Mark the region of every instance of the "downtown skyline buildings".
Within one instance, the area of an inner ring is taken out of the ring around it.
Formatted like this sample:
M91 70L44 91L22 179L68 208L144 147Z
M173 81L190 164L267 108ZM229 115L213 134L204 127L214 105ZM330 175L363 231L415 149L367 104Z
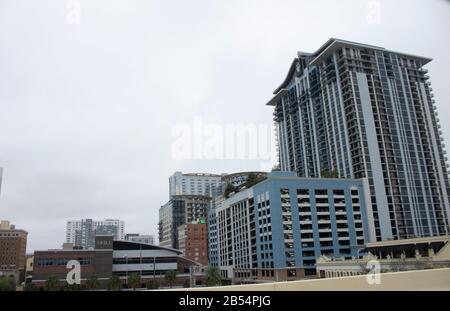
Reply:
M341 158L342 159L343 159L342 155L344 154L344 158L346 153L346 152L345 148L341 148L341 149L333 154L328 158L333 158L333 156L337 159ZM332 171L336 171L339 173L340 168L341 169L340 165L341 167L340 161L338 166L339 170L337 168L334 170L332 169L329 171L328 172L324 171L324 173L335 173ZM342 167L342 171L345 172L349 170L351 166L344 163L345 167ZM339 144L343 143L344 142L345 144L345 136L341 136L338 140L339 140ZM375 193L376 193L377 188L378 190L380 189L379 185L376 185L374 184L370 187L374 189ZM373 211L374 217L374 228L376 225L377 219L375 219L375 216L377 216L378 211ZM339 126L341 125L336 125L335 133L340 133L339 130ZM320 168L320 162L316 169L318 172L322 173L322 170L318 169ZM341 129L342 132L343 130L345 134L345 128L342 124ZM320 120L320 118L310 118L316 120L319 122ZM394 214L392 215L395 215L396 208L399 208L395 206L393 209L394 210ZM369 149L368 151L369 159L371 155L370 150ZM313 165L314 168L314 164L315 162L317 166L317 162L316 163L313 159L312 161ZM385 224L386 223L386 219L385 219L381 222ZM334 96L332 96L330 95L328 99L329 100ZM338 145L336 144L328 143L330 144L328 145ZM420 199L422 198L417 198L418 201L422 200ZM319 151L319 155L322 155L321 151L320 153ZM411 215L405 214L405 216L409 216ZM331 132L333 132L333 129L330 129ZM281 144L283 143L281 139L280 141L281 141L280 145ZM324 155L325 157L326 153L323 153ZM387 203L388 201L389 197L386 201ZM378 202L376 204L377 205L380 203ZM295 69L297 70L297 65ZM376 198L378 197L374 196L376 200ZM333 94L333 92L329 93L332 94ZM336 161L338 160L334 160L332 161ZM381 231L380 229L380 233L381 235ZM333 86L330 87L333 88ZM339 92L340 91L336 92L339 93ZM307 153L306 151L305 155ZM332 160L328 161L331 162L331 161ZM373 204L374 206L375 204L375 203ZM378 222L380 222L379 219ZM376 234L378 234L377 231ZM364 114L363 117L364 119ZM410 171L409 174L411 173Z
M392 51L379 47L336 39L330 39L314 53L299 52L292 63L286 78L274 92L274 96L267 104L274 107L274 120L276 125L281 169L295 172L302 177L318 177L332 175L343 178L368 178L371 199L369 218L371 240L399 239L435 235L449 234L449 183L445 153L433 94L427 71L424 67L432 59Z
M282 84L274 92L274 96L267 104L274 107L274 120L276 125L280 170L295 174L299 180L287 182L292 176L285 175L285 185L279 188L273 185L273 173L265 180L250 188L228 194L216 192L208 212L210 264L219 267L223 276L234 278L266 277L287 278L301 273L314 274L316 259L322 255L350 258L358 256L358 249L368 242L449 234L449 185L445 153L435 104L427 70L423 67L432 59L387 50L380 47L330 38L316 53L299 52ZM267 191L257 196L267 198L260 202L256 214L254 193L264 184L268 184ZM303 201L307 202L307 216L303 210ZM276 219L271 216L281 212ZM276 276L281 270L284 274Z
M89 249L95 247L95 236L100 235L108 235L112 236L117 240L124 240L124 228L125 226L124 221L116 219L108 219L101 221L89 219L83 219L79 220L68 220L66 226L66 242L85 249Z

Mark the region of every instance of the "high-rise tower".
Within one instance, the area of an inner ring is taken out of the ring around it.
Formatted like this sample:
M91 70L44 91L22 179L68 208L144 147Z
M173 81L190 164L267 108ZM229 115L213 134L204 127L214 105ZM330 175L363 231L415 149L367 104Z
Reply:
M432 59L392 51L379 47L336 39L331 39L314 53L299 52L292 64L285 80L276 90L268 105L274 106L274 119L277 130L280 166L282 170L294 171L305 177L324 177L328 175L351 178L368 177L372 212L368 219L372 225L371 238L379 240L449 234L449 184L444 147L427 69L423 68Z

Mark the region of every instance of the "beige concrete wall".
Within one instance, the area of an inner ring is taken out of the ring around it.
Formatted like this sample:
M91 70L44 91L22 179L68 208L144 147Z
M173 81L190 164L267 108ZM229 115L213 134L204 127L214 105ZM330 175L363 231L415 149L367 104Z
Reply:
M448 242L447 244L443 246L439 252L435 254L436 255L432 258L435 260L450 260L450 245Z
M396 272L386 273L380 274L381 278L381 284L370 285L366 280L366 275L328 279L321 279L297 281L272 283L252 285L243 285L190 289L182 289L185 290L199 290L222 291L322 291L344 291L348 290L361 291L384 290L390 291L397 290L443 290L450 291L450 268L444 269L431 269L414 271Z

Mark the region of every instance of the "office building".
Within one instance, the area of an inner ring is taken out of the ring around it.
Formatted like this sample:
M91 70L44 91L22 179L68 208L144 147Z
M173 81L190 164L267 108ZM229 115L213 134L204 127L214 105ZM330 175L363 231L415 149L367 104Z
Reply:
M235 282L257 280L290 280L316 274L315 266L317 258L323 255L350 258L358 255L358 250L368 241L367 210L366 200L369 195L366 179L304 178L299 178L292 172L271 172L266 179L250 188L244 189L223 200L215 209L218 252L218 265L223 276Z
M75 220L67 221L66 230L66 243L72 243L76 246L81 247L85 249L93 248L95 244L95 235L109 235L113 236L117 240L124 240L124 221L119 220L115 219L108 219L101 221L97 221L90 219L82 219L80 220Z
M135 242L140 243L153 245L155 244L154 237L153 235L143 235L136 233L127 233L129 234L125 234L124 240L127 241Z
M16 229L14 225L11 225L9 221L4 220L0 220L0 275L12 278L16 285L23 280L25 275L26 257L26 253L27 237L28 233L24 230Z
M177 271L177 278L174 284L179 286L189 279L189 270L191 266L199 265L180 256L180 251L153 245L128 241L115 241L112 236L96 236L95 241L95 247L91 249L63 249L39 251L35 251L34 256L33 278L32 282L39 287L45 286L45 282L51 277L56 277L60 282L61 287L65 285L67 274L69 270L66 266L70 260L78 260L81 265L81 287L84 288L88 279L95 276L100 284L100 288L106 288L111 277L115 275L121 279L123 286L127 286L130 275L135 273L140 275L142 284L138 287L145 287L147 282L153 281L162 286L166 286L165 274L172 270ZM197 277L198 282L204 281L204 274L200 273Z
M202 220L197 223L190 223L184 224L178 227L178 248L182 253L184 257L193 261L201 264L207 267L208 263L208 238L207 225L205 220Z
M207 218L207 212L208 208L211 203L211 197L200 195L172 195L170 200L159 209L159 221L158 225L159 243L160 246L178 249L178 227L183 224L195 222Z
M277 131L279 158L281 170L295 172L302 177L319 177L334 176L344 178L368 178L370 193L368 206L371 210L368 216L370 225L374 227L375 235L369 235L372 241L442 235L449 235L449 184L444 146L428 71L424 66L432 60L428 58L392 51L379 47L336 39L331 39L313 53L299 52L294 60L284 81L274 92L274 96L267 104L274 107L274 119Z

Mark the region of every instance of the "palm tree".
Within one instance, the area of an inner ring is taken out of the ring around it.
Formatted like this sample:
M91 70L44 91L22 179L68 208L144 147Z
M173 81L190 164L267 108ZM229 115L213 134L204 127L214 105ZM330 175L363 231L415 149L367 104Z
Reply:
M58 291L60 288L60 283L57 277L53 276L51 276L46 280L45 285L45 290L50 291Z
M133 290L140 287L141 283L141 276L137 273L132 273L129 277L128 281L129 287L133 288Z
M117 275L113 275L110 279L108 285L108 289L111 290L118 291L116 290L121 290L122 286L122 283L120 279Z
M99 280L95 276L91 276L86 282L86 285L87 289L92 290L97 290L100 286Z
M208 267L205 273L205 284L208 286L212 286L221 285L222 278L219 269L216 267Z
M168 283L170 288L172 288L173 283L176 281L177 273L177 271L175 270L171 270L166 272L165 277L166 282Z

